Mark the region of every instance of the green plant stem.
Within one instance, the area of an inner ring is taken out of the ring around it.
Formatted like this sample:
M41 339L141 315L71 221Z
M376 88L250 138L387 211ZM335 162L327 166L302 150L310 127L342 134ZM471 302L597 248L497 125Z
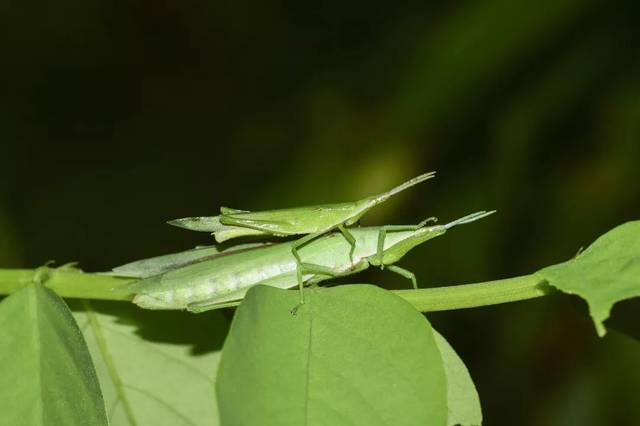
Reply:
M406 300L421 312L428 312L469 308L524 300L544 296L554 291L543 278L535 274L522 276L487 282L411 290L396 290L392 292ZM62 297L72 298L131 301L131 295L113 290L132 281L132 279L101 274L83 273L76 269L62 268L39 268L37 269L0 269L0 294L9 294L33 282L36 276L45 272L44 284ZM229 306L235 306L239 303L229 303Z
M428 312L450 310L486 306L535 298L547 295L555 291L544 278L536 274L479 283L411 290L397 290L393 292L406 300L421 312Z
M43 268L33 269L0 269L0 295L9 294L32 283L39 271L46 271L46 277L42 280L46 286L55 291L60 297L71 298L113 300L131 300L131 296L125 292L112 291L114 289L132 281L133 279L93 273L86 273L70 268Z

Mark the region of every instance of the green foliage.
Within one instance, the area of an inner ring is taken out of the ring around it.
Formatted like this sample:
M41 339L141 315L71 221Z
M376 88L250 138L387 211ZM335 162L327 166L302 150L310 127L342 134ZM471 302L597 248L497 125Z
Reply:
M428 322L404 301L377 287L360 285L307 290L307 303L293 317L288 310L298 301L296 293L263 286L253 287L238 310L225 345L217 383L219 408L223 425L299 425L303 424L402 425L445 425L447 417L447 397L445 373L439 351Z
M587 301L592 319L600 336L604 336L606 332L603 322L609 317L612 306L617 302L627 299L640 296L640 221L632 221L617 227L603 235L574 259L542 269L538 273L548 280L551 285L566 293L578 295Z
M218 417L214 393L214 381L227 320L218 312L195 316L182 312L161 313L148 311L141 311L132 305L122 306L106 303L99 303L94 307L85 302L74 315L82 330L96 367L102 388L111 426L157 425L161 426L218 425Z
M0 402L0 414L4 425L63 425L67 426L108 425L105 407L97 377L86 344L65 303L52 291L43 287L40 283L34 283L11 295L0 304Z
M441 355L444 366L447 383L447 400L448 412L447 425L450 426L460 425L465 426L478 426L482 424L482 413L478 393L466 367L463 362L451 346L441 334L434 330L435 340Z
M574 259L525 276L482 283L418 290L393 293L368 284L306 289L306 304L298 305L299 293L262 285L252 286L237 312L221 352L228 324L222 311L194 315L184 312L146 311L113 302L76 302L75 320L59 297L44 284L70 295L103 294L112 299L113 287L123 285L125 281L103 274L87 274L70 266L9 271L0 275L0 288L6 281L14 293L0 304L0 398L2 411L11 424L86 424L114 426L157 425L273 425L324 424L480 426L483 416L476 388L461 358L416 309L435 310L487 305L548 295L550 286L585 298L600 336L606 332L602 324L616 302L640 295L640 221L629 222L606 233ZM219 254L201 250L157 257L128 265L131 271L150 271L176 267ZM290 308L299 305L295 315Z
M416 219L414 214L460 213L472 203L490 203L502 213L488 224L434 243L404 260L424 285L510 277L568 258L593 232L634 216L639 210L640 119L639 2L578 0L377 3L325 2L310 9L302 3L231 2L222 7L215 2L190 3L118 2L111 5L73 0L45 10L27 1L3 8L5 90L0 125L4 159L0 193L0 263L3 267L33 265L51 257L78 260L91 270L103 270L126 259L177 250L184 234L185 248L206 242L186 233L164 234L159 223L172 216L207 213L221 200L250 209L347 198L382 189L409 173L433 167L443 171L441 182L416 196L403 195L368 213L364 224ZM595 339L588 320L585 328L563 297L438 315L460 342L469 342L463 358L478 372L486 418L500 424L528 426L640 424L637 368L627 346L610 345L614 326L639 338L638 298L614 305L605 340ZM115 281L89 274L58 273L47 285L63 297L104 297ZM127 332L163 319L172 313L146 313ZM475 295L459 289L474 307L481 296L490 304L499 299L477 287ZM377 273L364 279L396 288L406 284ZM584 361L605 346L625 357ZM198 332L196 323L183 324L183 346ZM74 289L72 282L93 277L95 282Z

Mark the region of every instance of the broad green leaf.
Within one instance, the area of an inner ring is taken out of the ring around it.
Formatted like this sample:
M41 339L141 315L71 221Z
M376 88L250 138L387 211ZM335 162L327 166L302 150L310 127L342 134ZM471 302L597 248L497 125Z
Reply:
M107 425L105 406L96 374L88 351L79 329L64 302L52 291L35 282L6 298L0 305L0 403L0 422L4 425L68 425Z
M229 323L221 312L210 312L199 315L176 311L145 311L128 304L111 302L78 303L74 314L81 327L93 358L102 387L109 420L111 426L132 426L136 425L173 426L192 425L213 426L219 424L214 391L214 381L221 347Z
M603 322L609 317L612 307L616 302L640 296L640 221L632 221L617 227L603 235L584 251L575 258L566 262L545 268L537 273L542 276L553 286L566 293L578 295L588 302L590 314L594 322L599 336L604 336L606 332Z
M347 285L338 287L308 289L305 301L295 316L289 312L299 301L299 293L266 286L253 286L237 311L225 344L217 382L217 394L222 424L235 426L338 425L433 425L444 426L447 422L446 380L442 360L428 321L409 304L388 291L369 285Z
M435 340L438 346L444 365L447 383L448 417L447 426L453 426L457 425L466 426L478 426L482 424L482 413L479 398L474 384L466 367L460 358L444 337L434 330Z

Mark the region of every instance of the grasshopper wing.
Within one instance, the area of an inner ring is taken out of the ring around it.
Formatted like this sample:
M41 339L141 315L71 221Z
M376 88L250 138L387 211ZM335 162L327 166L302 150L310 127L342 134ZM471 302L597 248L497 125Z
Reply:
M216 246L204 246L181 252L168 254L140 260L132 262L113 268L109 274L117 276L136 278L145 278L160 274L177 268L216 257L229 254L237 251L265 245L265 243L250 243L237 245L223 250Z
M258 231L262 234L267 234L277 236L283 236L294 235L306 232L300 232L297 228L296 224L289 221L283 220L260 219L253 216L253 213L244 213L240 214L224 215L220 218L221 223L227 226L239 228L244 228Z

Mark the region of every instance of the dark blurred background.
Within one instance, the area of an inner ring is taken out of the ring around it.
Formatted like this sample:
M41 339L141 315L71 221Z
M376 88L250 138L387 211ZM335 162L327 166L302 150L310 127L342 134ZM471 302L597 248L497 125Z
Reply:
M77 261L87 271L106 270L117 264L210 242L207 236L165 226L164 221L182 216L215 214L220 205L248 209L264 209L353 199L379 192L421 172L437 170L437 178L404 193L365 216L364 224L415 223L431 215L446 221L477 210L498 209L495 216L454 231L411 252L400 264L416 273L421 286L449 285L521 275L569 258L611 227L640 217L640 68L638 23L640 3L573 0L450 2L294 2L64 1L50 4L28 0L0 5L3 91L0 97L0 267L36 267L48 260ZM614 332L602 341L596 337L583 302L560 296L493 307L428 315L466 361L480 393L487 425L593 425L640 424L639 370L640 344ZM376 270L354 279L395 288L408 286L402 278ZM639 317L622 304L613 311L622 326Z

